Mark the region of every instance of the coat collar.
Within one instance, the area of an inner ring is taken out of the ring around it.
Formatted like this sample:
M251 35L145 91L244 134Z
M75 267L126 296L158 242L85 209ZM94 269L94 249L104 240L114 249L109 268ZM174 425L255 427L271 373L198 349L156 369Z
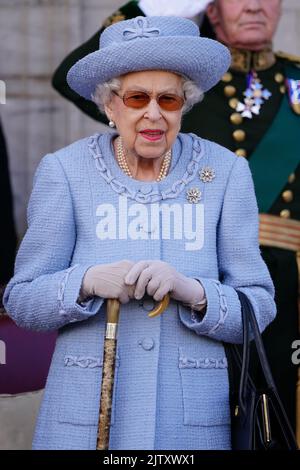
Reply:
M200 164L206 167L205 144L203 140L192 134L179 134L172 148L172 160L169 173L166 178L159 182L145 182L131 178L124 173L117 163L113 153L113 146L112 142L115 135L107 133L108 134L96 134L89 138L87 145L89 152L95 163L96 168L102 178L110 185L111 189L120 195L124 195L140 203L154 203L163 200L176 198L188 185L195 177L200 168Z

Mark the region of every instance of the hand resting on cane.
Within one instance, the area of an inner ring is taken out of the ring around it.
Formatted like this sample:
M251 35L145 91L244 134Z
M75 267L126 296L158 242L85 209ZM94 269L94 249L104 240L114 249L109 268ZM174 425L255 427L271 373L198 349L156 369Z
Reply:
M193 308L194 310L201 311L206 307L206 299L205 292L201 283L194 278L188 277L179 272L172 266L164 261L156 260L142 260L133 265L125 278L125 283L134 288L134 298L141 299L144 295L146 290L148 295L153 296L154 300L159 301L169 292L172 298L181 302Z
M129 302L134 296L134 286L129 286L125 284L124 280L127 273L135 263L128 260L122 260L117 262L106 264L95 265L89 268L84 275L80 291L79 302L82 302L88 298L94 296L98 296L104 298L118 299L123 304Z

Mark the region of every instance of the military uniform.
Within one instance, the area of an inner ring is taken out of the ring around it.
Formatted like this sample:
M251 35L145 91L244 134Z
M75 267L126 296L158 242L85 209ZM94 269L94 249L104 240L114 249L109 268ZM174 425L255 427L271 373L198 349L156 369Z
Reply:
M299 336L298 307L299 266L296 265L300 255L300 146L298 137L300 130L300 111L298 106L289 106L286 85L286 77L300 80L300 59L281 53L276 55L270 50L254 53L244 51L232 50L232 67L219 84L206 94L203 102L195 106L184 119L183 131L194 132L203 137L215 141L248 160L252 170L260 212L260 241L262 254L268 266L276 289L277 317L263 335L267 352L278 388L291 422L295 427L296 403L297 365L292 363L292 344ZM247 88L246 79L251 70L255 70L263 90L268 90L271 96L263 102L258 115L252 114L251 118L242 117L241 112L237 112L237 104L245 101L244 93Z
M300 59L283 53L274 54L271 48L258 53L247 51L232 50L232 66L221 82L206 94L202 103L195 106L184 118L182 128L183 132L192 132L204 138L217 142L235 152L240 156L248 159L253 175L260 212L260 240L262 253L270 271L276 288L277 317L264 334L265 345L279 391L294 428L296 423L296 396L297 366L292 363L292 343L299 337L298 308L297 310L299 266L296 261L300 259L300 146L298 136L300 129L299 104L289 105L286 78L300 80ZM69 88L66 81L67 72L74 63L85 55L98 49L99 45L99 36L105 27L114 22L143 14L135 2L129 2L109 18L98 32L88 41L70 54L57 69L53 78L53 86L64 96L72 101L84 112L96 120L107 123L106 119L98 110L95 104L80 97ZM256 88L253 92L254 96L262 101L262 105L243 110L249 115L243 118L241 109L244 105L250 71L254 77ZM202 35L211 35L207 19L205 19ZM298 411L298 442L300 442L300 407Z

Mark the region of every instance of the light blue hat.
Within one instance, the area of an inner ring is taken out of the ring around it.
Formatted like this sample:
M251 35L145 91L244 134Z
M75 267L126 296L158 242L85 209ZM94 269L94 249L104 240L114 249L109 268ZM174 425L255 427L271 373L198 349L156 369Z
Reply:
M215 85L219 81L230 65L231 59L230 52L225 46L214 40L200 37L197 25L190 20L183 18L162 16L144 17L140 16L135 18L116 23L106 28L100 36L100 47L98 51L89 54L74 64L67 74L67 82L72 89L84 98L91 100L91 96L95 89L96 85L130 72L149 70L164 70L174 72L185 76L196 82L199 87L205 92Z

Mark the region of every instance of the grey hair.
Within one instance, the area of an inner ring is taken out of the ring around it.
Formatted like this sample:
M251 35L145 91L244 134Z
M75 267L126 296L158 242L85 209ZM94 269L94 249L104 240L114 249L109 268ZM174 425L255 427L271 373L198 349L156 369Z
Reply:
M107 82L100 84L96 85L95 91L92 95L92 101L96 104L98 108L101 113L105 114L105 106L109 104L113 96L113 92L118 92L121 88L121 78L113 78Z
M121 77L117 77L110 80L102 84L98 84L95 89L95 91L92 95L92 100L97 106L101 113L105 114L105 106L109 104L113 96L113 92L118 92L121 88ZM182 80L182 86L185 99L185 102L182 110L183 114L189 111L196 103L201 102L204 96L203 92L200 88L195 82L184 76L181 76Z
M202 101L204 97L204 93L200 87L193 81L188 78L183 76L182 79L182 83L183 91L185 99L185 103L183 107L183 114L187 113L195 104L200 102Z

